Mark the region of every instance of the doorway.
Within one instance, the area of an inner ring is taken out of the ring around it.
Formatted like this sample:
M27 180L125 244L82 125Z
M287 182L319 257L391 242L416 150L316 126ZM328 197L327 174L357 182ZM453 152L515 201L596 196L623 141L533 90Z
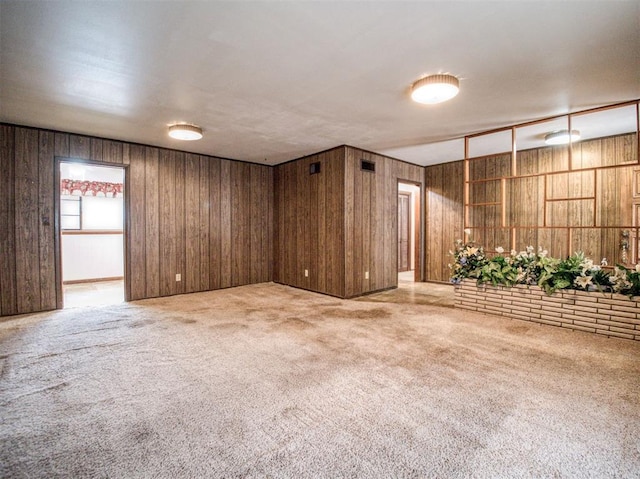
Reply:
M419 185L414 183L399 181L398 186L398 261L397 267L399 284L403 282L416 282L421 280L420 273L420 217L421 189Z
M125 198L124 192L125 167L59 159L57 167L58 188L56 202L58 211L57 218L59 284L58 289L62 301L59 307L69 308L89 306L117 304L125 301L124 270L124 258L125 231L124 222Z

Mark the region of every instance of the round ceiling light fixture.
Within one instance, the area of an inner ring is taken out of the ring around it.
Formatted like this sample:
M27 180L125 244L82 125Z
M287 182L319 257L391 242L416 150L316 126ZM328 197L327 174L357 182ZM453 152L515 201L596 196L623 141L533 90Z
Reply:
M199 140L203 137L202 130L199 126L193 124L185 123L177 123L175 124L169 125L169 136L175 139L187 141Z
M565 145L580 140L580 131L573 129L569 132L566 128L562 130L558 130L545 135L545 144L550 145Z
M415 102L426 104L437 104L448 100L456 96L459 91L459 80L454 76L447 74L434 74L421 79L413 83L411 97Z

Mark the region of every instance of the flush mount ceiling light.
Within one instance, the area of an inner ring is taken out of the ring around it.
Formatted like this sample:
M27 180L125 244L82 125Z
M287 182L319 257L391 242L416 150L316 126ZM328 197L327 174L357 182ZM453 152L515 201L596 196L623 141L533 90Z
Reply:
M195 125L186 123L178 123L169 126L169 136L175 139L188 141L197 140L201 139L203 136L201 128Z
M552 132L546 135L545 136L545 144L550 145L563 145L580 140L580 134L579 130L570 130L565 129Z
M459 91L459 80L454 76L447 74L437 74L428 76L417 81L412 86L411 98L418 103L429 104L437 104L448 100L456 96Z

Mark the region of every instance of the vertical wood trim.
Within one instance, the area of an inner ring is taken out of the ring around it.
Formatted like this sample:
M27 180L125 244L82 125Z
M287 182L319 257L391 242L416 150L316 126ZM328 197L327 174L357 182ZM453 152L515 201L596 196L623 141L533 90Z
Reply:
M421 201L423 188L422 185L418 185L418 190L414 198L414 216L413 220L414 228L414 246L412 254L413 254L414 268L414 282L418 282L421 281L421 257L420 253L423 249L421 245L421 223L420 219L422 214L422 210Z
M131 284L132 280L131 257L131 234L132 222L130 186L131 184L131 175L128 166L124 168L124 201L125 205L124 218L124 233L123 237L124 249L123 251L124 255L124 298L127 302L133 300L132 295ZM56 247L57 257L61 262L61 249L58 244ZM55 240L60 241L60 226L59 223L56 227L58 233ZM57 280L60 285L62 284L62 277ZM56 201L56 208L59 204L59 201ZM58 213L55 220L59 219Z
M507 224L506 213L507 204L506 191L506 179L502 178L500 181L500 185L501 217L501 226L505 228Z
M569 171L573 170L575 165L574 164L574 157L573 153L574 147L574 142L570 141L567 149L568 151L568 159ZM572 115L568 115L567 119L568 121L568 126L569 136L571 139L572 123Z
M464 194L463 205L464 211L463 213L464 217L463 228L468 228L470 224L469 210L470 196L469 186L470 174L469 147L469 136L465 137L464 150ZM468 241L468 235L465 234L465 241Z
M547 227L547 219L548 211L547 200L549 196L548 187L548 175L544 174L546 175L542 175L543 181L543 187L544 191L543 200L543 227Z
M512 142L511 163L511 176L517 176L517 148L516 127L511 127L512 135Z
M598 205L597 204L598 193L598 189L597 170L593 170L592 173L593 177L592 181L593 187L593 206L592 225L595 227L597 224Z

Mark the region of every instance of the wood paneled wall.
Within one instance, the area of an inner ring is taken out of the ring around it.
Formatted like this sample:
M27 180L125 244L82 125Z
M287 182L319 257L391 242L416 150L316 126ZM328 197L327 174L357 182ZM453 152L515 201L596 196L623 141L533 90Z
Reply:
M470 159L468 184L469 196L467 225L472 231L472 239L490 249L500 246L520 251L529 245L547 249L552 256L561 258L580 250L596 261L606 256L610 264L622 262L620 243L622 231L628 230L637 235L637 219L633 214L634 195L633 179L638 169L638 151L636 133L581 141L571 146L546 147L516 152L513 163L510 153Z
M341 297L345 295L344 228L344 167L345 147L341 146L318 154L313 155L275 167L275 204L276 212L274 264L274 281L284 284ZM320 173L310 175L310 164L320 162ZM307 269L309 276L304 276Z
M346 147L345 176L345 297L351 297L397 286L398 262L398 182L402 180L419 185L424 195L424 168L377 154L351 147ZM375 166L375 173L361 169L361 160L373 162Z
M405 180L422 185L423 175L421 167L347 146L342 146L331 150L277 166L275 173L276 235L274 281L341 297L350 297L397 286L397 180ZM375 173L360 170L361 159L375 163ZM320 161L321 173L310 175L310 165ZM305 277L305 269L310 276Z
M104 139L2 124L0 128L0 287L0 316L54 309L61 301L56 286L61 272L56 270L54 216L55 158L76 159L126 166L127 222L127 296L131 300L214 289L272 280L273 218L273 169L265 166ZM182 281L175 282L176 273L182 274Z
M425 251L425 281L448 282L451 272L447 265L452 262L453 258L448 252L453 249L455 240L463 237L464 166L463 160L425 167L426 220Z

